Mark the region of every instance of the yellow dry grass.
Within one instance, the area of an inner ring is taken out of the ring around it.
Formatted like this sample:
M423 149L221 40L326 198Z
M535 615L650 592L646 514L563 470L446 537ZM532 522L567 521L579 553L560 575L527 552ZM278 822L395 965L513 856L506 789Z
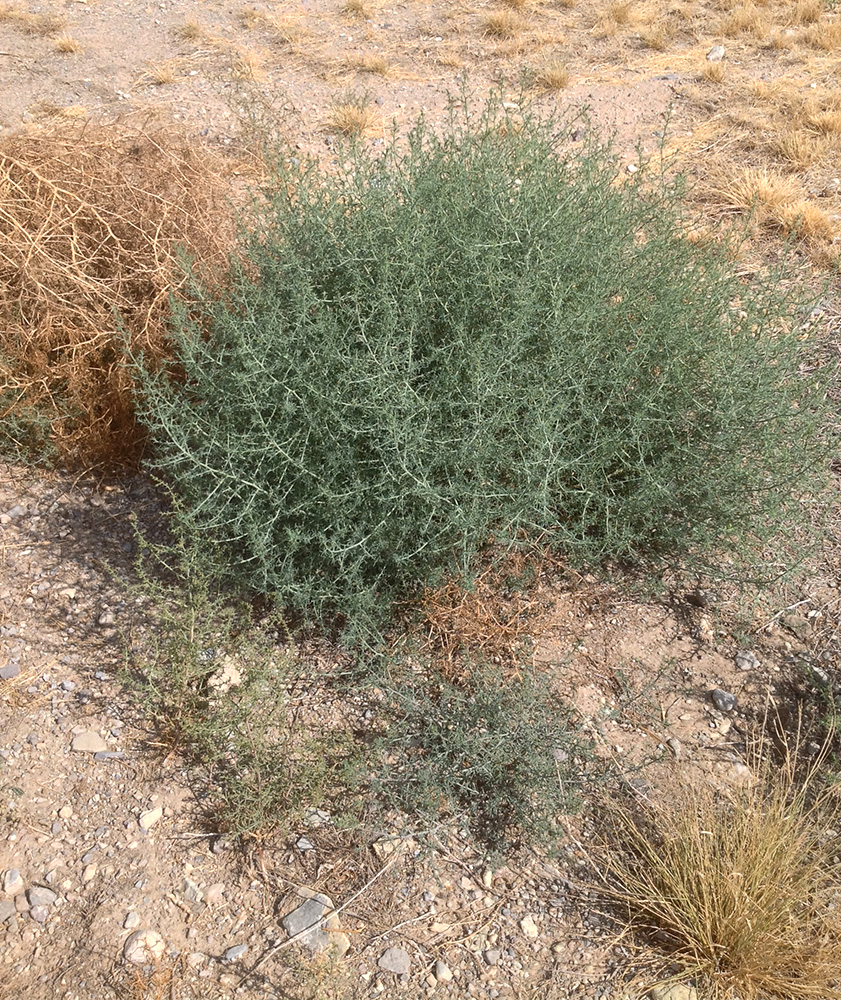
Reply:
M504 8L488 13L484 18L482 22L484 33L488 36L498 39L513 39L522 32L526 26L525 21L513 10Z
M360 137L370 133L376 122L376 116L373 110L366 101L352 97L335 103L329 112L326 122L327 126L331 131L347 137Z
M82 50L82 45L75 39L68 35L61 35L55 39L54 46L56 50L63 54L79 54Z
M548 92L556 92L564 89L570 84L570 73L567 65L562 59L553 59L542 66L536 74L536 80L539 87Z
M0 21L7 23L18 30L26 34L51 35L61 30L66 24L67 19L64 15L47 13L32 13L18 6L4 3L0 3Z
M351 55L347 57L347 61L349 68L358 72L384 76L389 74L390 69L390 65L387 59L383 55L370 54L361 54Z
M752 780L718 791L695 775L657 799L651 811L642 812L615 806L608 820L611 833L601 858L607 894L643 933L655 934L674 979L695 978L700 996L713 1000L833 1000L841 999L841 918L836 903L841 867L834 829L838 818L837 793L814 788L820 765L813 765L804 779L798 780L791 760L778 767L756 763Z
M712 190L714 195L728 207L742 212L752 211L760 225L808 239L818 240L832 238L836 227L825 211L813 203L805 199L800 181L794 176L777 173L765 167L758 168L748 167L714 184Z

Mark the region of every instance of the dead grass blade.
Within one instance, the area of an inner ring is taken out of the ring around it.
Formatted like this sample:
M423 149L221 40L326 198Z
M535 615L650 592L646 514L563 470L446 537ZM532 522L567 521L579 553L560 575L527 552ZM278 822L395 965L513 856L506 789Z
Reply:
M838 818L837 794L818 788L819 761L813 762L805 777L795 777L795 754L775 770L772 764L755 764L752 781L719 791L703 781L687 781L653 813L644 814L613 805L609 839L602 862L608 895L646 938L656 941L665 961L682 970L675 978L695 976L700 994L718 1000L832 1000L841 997L841 924L835 903L840 872L834 827Z

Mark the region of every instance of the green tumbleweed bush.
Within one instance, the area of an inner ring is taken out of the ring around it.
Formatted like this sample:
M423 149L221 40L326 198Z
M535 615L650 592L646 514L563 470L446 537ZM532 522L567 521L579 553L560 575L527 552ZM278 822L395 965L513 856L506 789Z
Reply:
M144 417L154 434L156 466L181 494L193 524L227 546L232 570L241 583L278 594L287 607L344 613L383 612L391 600L457 560L464 566L487 539L536 538L586 559L701 550L734 539L765 536L795 508L792 496L809 490L819 464L815 430L822 394L817 375L798 375L799 350L792 319L797 304L776 279L748 287L736 277L725 249L682 239L679 191L644 170L626 183L607 147L573 146L569 126L506 110L492 99L482 114L472 117L455 105L441 131L421 121L405 139L376 152L361 144L344 150L334 172L309 160L279 159L272 185L221 301L195 289L194 302L177 310L173 331L179 362L175 374L146 374Z

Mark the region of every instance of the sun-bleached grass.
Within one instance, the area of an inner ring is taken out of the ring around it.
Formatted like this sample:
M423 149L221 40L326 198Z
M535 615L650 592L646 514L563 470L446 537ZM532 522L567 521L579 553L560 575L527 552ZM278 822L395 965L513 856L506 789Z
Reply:
M363 136L370 132L376 122L376 115L366 97L357 95L350 95L338 100L329 110L326 121L327 126L331 131L347 137L358 137Z
M570 73L566 62L559 58L550 61L545 64L537 71L536 82L541 89L548 92L556 92L564 89L570 84Z
M505 40L515 38L525 29L525 22L519 14L508 8L487 13L482 22L484 33L489 37Z
M388 74L390 70L390 65L387 59L381 55L368 53L370 54L355 54L347 57L347 63L350 68L358 72L384 76Z
M54 45L55 49L62 54L79 54L82 50L82 45L75 39L68 35L62 35L55 39Z
M759 168L747 167L732 175L722 178L711 185L712 195L732 209L743 212L752 212L757 223L766 229L814 241L822 241L832 238L836 230L833 221L823 209L806 198L799 178L790 174L782 174L764 167Z
M671 968L674 979L695 978L700 996L714 1000L832 1000L841 997L841 919L836 905L840 872L836 831L838 812L836 793L813 787L819 772L815 766L799 781L791 760L780 767L756 765L753 780L719 791L697 779L685 782L667 798L659 799L651 814L618 807L608 821L611 833L602 858L607 895L627 918L650 938L656 935L657 949Z
M67 19L64 15L47 13L32 13L18 6L4 3L0 3L0 22L5 22L20 31L27 34L48 36L60 31L67 24Z

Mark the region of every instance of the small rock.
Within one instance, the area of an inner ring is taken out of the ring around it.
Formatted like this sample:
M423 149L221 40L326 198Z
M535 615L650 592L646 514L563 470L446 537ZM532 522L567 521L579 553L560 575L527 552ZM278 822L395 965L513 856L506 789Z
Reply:
M126 916L123 922L123 928L130 930L134 930L139 926L140 920L139 916L136 911L132 910Z
M379 968L399 976L408 975L411 965L411 958L406 950L398 947L391 947L385 951L378 961Z
M737 653L735 657L735 664L739 670L748 671L760 667L761 663L754 653L746 650L742 650Z
M304 822L308 827L315 828L325 826L331 822L331 818L330 813L324 810L315 808L308 808L304 816Z
M333 913L324 921L324 914L333 909L332 900L325 894L316 892L308 887L300 886L295 890L299 896L304 897L304 902L282 918L281 925L290 938L296 937L299 944L314 952L323 952L329 949L340 958L350 949L350 939L342 930L337 916ZM322 919L324 924L320 926Z
M306 837L302 835L296 843L296 847L302 852L312 851L315 850L314 846L310 840Z
M632 163L627 165L626 169L628 173L634 174L634 173L638 172L639 167L635 164Z
M30 917L36 922L42 924L46 922L48 915L48 907L44 905L32 905L29 910Z
M40 886L34 886L27 891L27 897L30 907L37 906L48 906L53 904L57 900L57 895L53 890Z
M483 954L483 958L487 965L491 966L495 966L500 962L501 952L499 949L488 949Z
M706 56L707 61L714 63L721 62L725 56L725 48L721 45L716 45L709 50Z
M115 624L115 616L113 612L109 611L104 611L99 616L97 620L97 624L103 627L112 626Z
M222 902L225 886L223 882L211 884L205 892L204 897L206 902L210 905L215 905Z
M453 978L453 974L449 967L442 961L438 960L434 966L433 974L437 982L450 982Z
M198 885L189 878L185 878L182 891L185 899L190 902L197 904L203 903L204 898L204 894Z
M20 665L18 661L10 661L1 668L0 669L0 679L5 680L11 680L17 677L20 673Z
M242 945L232 946L226 950L223 956L223 961L232 962L240 958L247 953L248 949L247 944L240 944Z
M108 749L107 743L96 733L92 731L84 731L75 736L71 744L71 750L79 752L85 752L94 754Z
M679 740L675 737L671 737L666 740L666 744L672 752L675 758L676 759L680 759L682 752L682 746Z
M679 983L662 986L655 986L651 988L650 993L651 1000L698 1000L697 990L693 987L686 984Z
M24 883L19 871L15 868L7 869L3 874L3 891L8 896L15 896L24 891Z
M29 905L25 893L20 893L14 897L14 904L17 913L24 913L29 911Z
M201 966L206 960L206 956L200 952L191 952L187 958L187 964L190 969L195 969Z
M118 751L101 751L94 754L94 761L120 760L124 760L126 757L125 753Z
M519 921L519 926L526 937L533 940L539 936L539 930L533 917L529 914L528 914Z
M5 923L7 920L16 915L17 912L14 901L10 899L6 899L4 900L0 900L0 923Z
M235 664L231 658L226 656L223 660L220 669L213 673L208 679L208 684L214 693L219 694L227 693L233 687L237 687L241 685L243 681L243 676L241 671Z
M736 709L738 702L736 696L720 688L716 688L711 693L711 698L716 708L722 712L731 712Z
M88 864L84 869L82 875L82 882L87 883L91 881L95 878L98 869L96 864Z
M133 932L127 939L124 945L124 956L127 961L137 965L145 965L154 964L162 958L166 947L162 938L157 932L147 929L141 929Z
M67 819L72 818L73 814L73 808L69 805L65 805L58 810L58 815L60 819Z
M139 815L139 825L144 832L148 832L161 818L163 814L163 808L158 806L143 812Z

